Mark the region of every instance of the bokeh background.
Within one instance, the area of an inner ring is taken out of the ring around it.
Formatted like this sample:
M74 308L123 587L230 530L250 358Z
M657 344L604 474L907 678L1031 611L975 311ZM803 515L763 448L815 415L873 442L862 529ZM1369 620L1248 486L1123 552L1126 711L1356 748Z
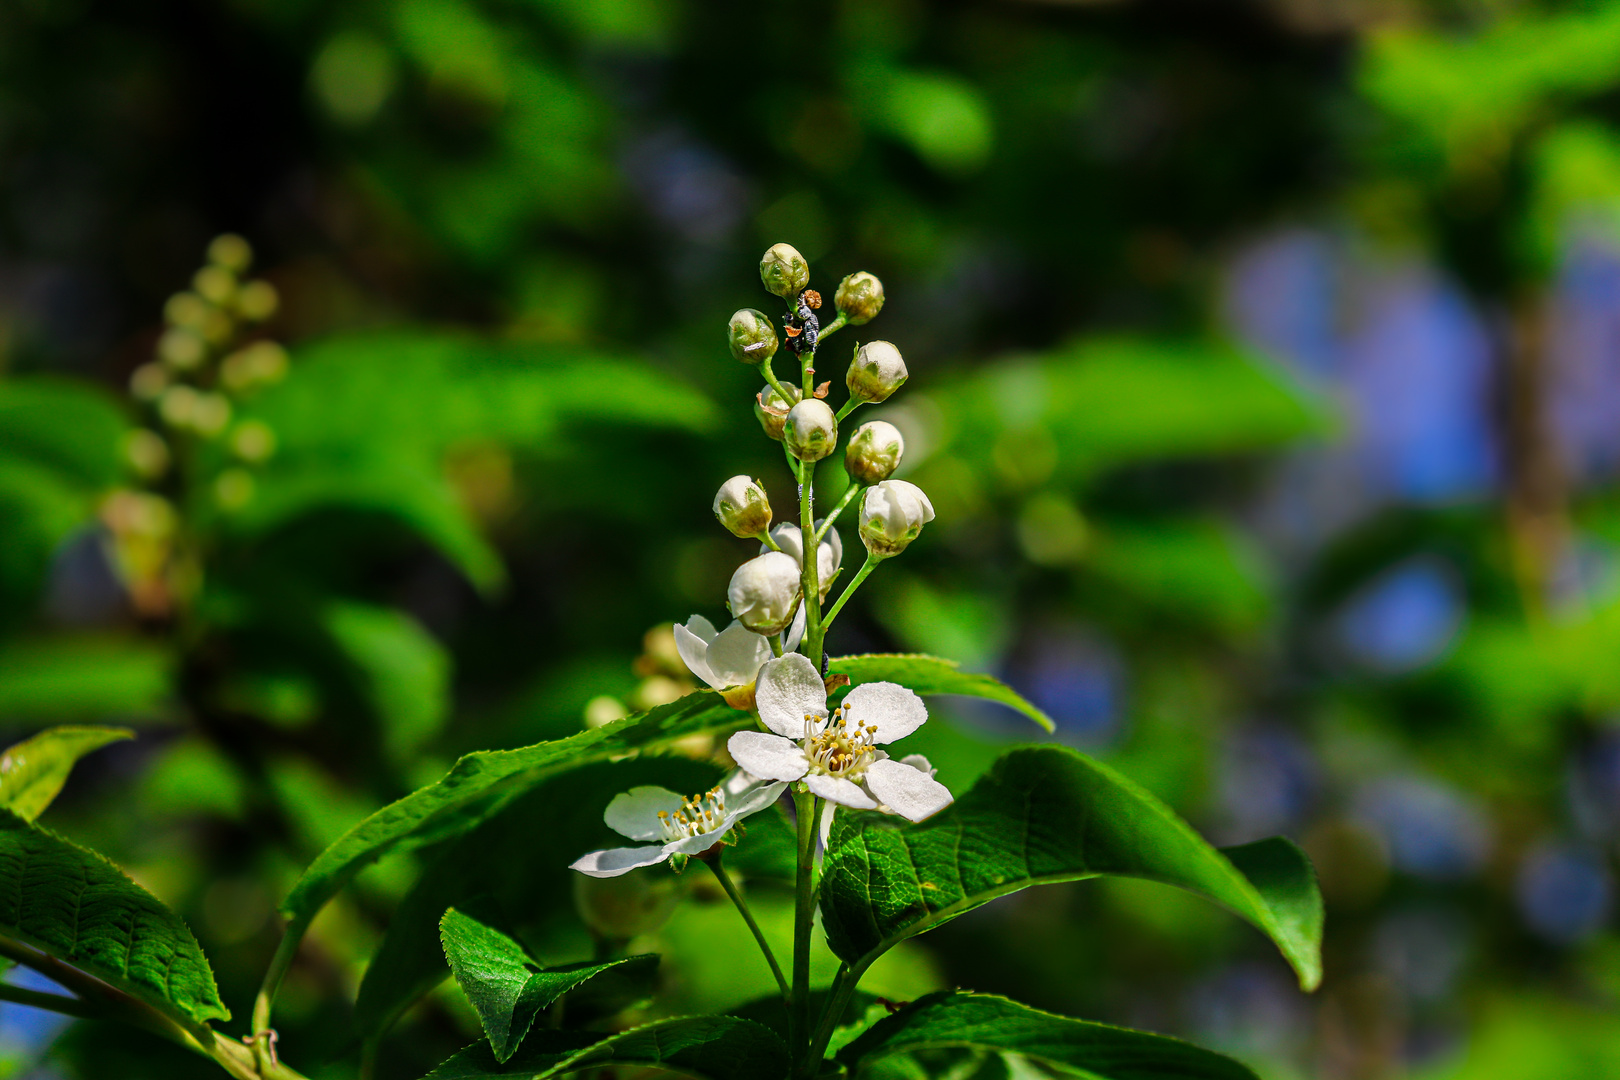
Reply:
M858 268L881 276L890 301L870 328L904 350L912 382L880 412L907 432L906 476L929 491L940 517L865 587L829 647L933 651L1002 676L1059 719L1058 738L1112 762L1224 844L1285 833L1311 852L1327 899L1326 982L1306 997L1259 934L1201 902L1150 884L1086 883L1022 892L929 936L877 975L896 998L945 984L1010 994L1060 1012L1172 1032L1243 1057L1269 1078L1535 1080L1620 1075L1614 871L1620 800L1620 4L1442 0L740 3L723 0L9 0L0 7L0 735L8 742L55 722L123 722L140 734L85 761L45 823L105 852L188 917L241 1019L278 936L273 908L305 860L368 811L437 776L461 751L528 744L673 692L642 654L649 627L723 611L724 582L750 548L716 528L707 505L720 480L746 470L791 502L779 455L749 414L757 380L721 344L732 309L767 305L754 266L770 242L795 243L824 292ZM126 429L153 419L129 382L162 346L166 309L224 231L247 237L281 304L262 332L292 354L286 379L232 403L274 434L275 454L245 469L214 441L179 438L180 472L144 482L130 468ZM442 851L383 863L318 922L277 1015L286 1057L314 1077L353 1077L365 966ZM1 1005L0 1075L34 1077L203 1077L214 1067L150 1040ZM702 890L654 942L666 955L666 1007L732 1007L770 984L735 954L735 914ZM958 791L1005 745L1040 735L1013 714L942 699L921 741ZM417 1077L477 1032L448 986L405 1015L384 1043L379 1077ZM565 876L540 868L490 886L536 919L531 943L553 961L584 955ZM505 838L548 868L587 834L543 813ZM176 506L173 538L110 494L141 487ZM760 883L761 918L785 928L786 900Z

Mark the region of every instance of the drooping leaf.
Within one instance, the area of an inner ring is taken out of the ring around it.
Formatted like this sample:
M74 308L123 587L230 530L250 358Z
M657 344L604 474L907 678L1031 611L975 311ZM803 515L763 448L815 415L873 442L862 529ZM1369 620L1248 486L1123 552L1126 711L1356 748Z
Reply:
M63 726L49 729L10 747L0 754L0 805L26 821L33 821L56 797L79 758L112 742L133 737L133 731L123 728L80 726Z
M440 934L446 959L457 982L477 1011L496 1062L505 1063L520 1046L538 1014L567 992L616 967L627 965L650 969L658 964L657 954L643 954L600 963L582 963L545 969L529 957L519 942L452 907L440 922Z
M1234 1060L1174 1038L1051 1014L999 996L943 991L918 1000L878 1022L838 1053L837 1059L852 1071L857 1063L896 1054L943 1048L969 1048L1012 1052L1057 1065L1078 1069L1095 1080L1254 1080L1254 1073Z
M502 916L502 925L519 934L544 926L572 908L573 873L568 864L589 850L632 843L607 828L601 815L616 793L649 783L689 793L707 789L719 779L719 768L683 757L646 755L622 761L594 761L542 780L436 852L414 886L397 905L361 983L355 1007L355 1027L362 1038L375 1038L387 1030L401 1013L448 975L438 931L441 916L448 907L492 908ZM754 841L750 835L734 852L747 848ZM578 1001L570 1003L570 1015L578 1014Z
M415 619L396 609L357 603L332 604L325 612L326 628L360 676L362 688L383 727L383 745L397 761L404 759L437 731L450 713L450 660L446 651Z
M1107 874L1145 878L1179 886L1221 903L1265 932L1281 950L1308 990L1320 982L1321 899L1309 861L1287 840L1271 839L1223 853L1208 844L1158 799L1104 765L1068 748L1049 746L1011 750L953 806L921 824L901 829L867 815L840 814L835 820L823 877L821 905L831 947L859 971L890 946L998 897L1032 885L1077 880Z
M1046 714L1003 683L989 675L961 672L954 661L924 654L865 654L831 659L829 663L832 673L849 675L853 684L880 681L891 681L902 684L921 695L950 694L973 696L995 701L1017 710L1049 732L1054 730L1055 724Z
M27 960L11 947L36 951L135 995L195 1031L212 1019L229 1020L230 1014L220 1000L211 969L194 937L182 920L105 858L25 821L8 811L0 811L0 880L8 884L0 890L0 944L16 959Z
M487 1043L480 1043L456 1055L431 1072L425 1080L483 1080L495 1077L521 1077L537 1080L598 1067L617 1065L659 1067L706 1080L775 1080L785 1076L788 1066L787 1049L772 1030L752 1021L726 1016L703 1016L662 1020L604 1037L581 1032L543 1030L533 1034L518 1053L504 1064L496 1061Z

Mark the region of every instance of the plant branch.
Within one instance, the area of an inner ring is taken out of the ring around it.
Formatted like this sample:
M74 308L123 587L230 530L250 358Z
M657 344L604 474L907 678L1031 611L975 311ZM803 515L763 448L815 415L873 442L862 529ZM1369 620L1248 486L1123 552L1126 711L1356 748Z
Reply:
M803 1056L809 1036L808 1023L811 935L813 927L814 852L822 801L807 790L794 792L798 834L794 934L793 982L789 1013L789 1046L795 1065L794 1076L809 1076L809 1060Z
M823 634L829 628L844 605L856 590L873 571L882 560L878 556L868 553L868 557L861 568L843 591L822 621Z
M107 1016L107 1012L93 1003L74 997L32 990L0 982L0 1001L46 1010L68 1016L86 1019L99 1019Z
M734 883L722 865L720 852L716 852L712 858L699 856L710 869L746 923L760 948L776 980L785 1002L791 1006L791 990L768 942Z

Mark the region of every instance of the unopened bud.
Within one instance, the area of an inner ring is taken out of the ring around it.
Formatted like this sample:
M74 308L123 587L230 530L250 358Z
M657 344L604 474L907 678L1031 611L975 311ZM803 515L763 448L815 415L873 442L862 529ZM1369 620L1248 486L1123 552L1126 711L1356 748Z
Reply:
M835 448L837 440L837 423L833 411L823 400L813 397L799 402L788 412L784 426L783 442L792 455L802 461L813 462L828 456Z
M772 551L758 556L741 565L733 574L728 589L728 601L731 612L747 629L762 635L778 634L789 626L797 609L801 596L800 564L789 555Z
M210 305L195 293L187 291L175 294L166 302L164 312L166 321L173 326L180 326L200 331L209 314Z
M900 351L892 344L885 341L873 341L863 345L857 350L847 374L846 383L852 399L872 403L883 402L907 380L908 373Z
M775 328L765 314L753 309L741 309L732 316L729 325L729 345L731 353L736 360L752 366L757 366L770 360L778 349L778 340Z
M193 287L197 293L212 304L224 306L234 298L237 288L237 280L234 273L220 265L209 265L198 271L193 279Z
M221 434L229 424L232 410L229 401L221 394L210 392L197 393L191 409L190 425L197 434L206 438L212 438Z
M198 398L197 390L187 385L180 384L169 387L163 391L158 401L158 411L165 424L172 428L190 428Z
M884 421L871 421L860 426L850 439L846 447L845 466L850 477L860 484L873 485L889 479L899 464L904 450L904 442L900 431L893 425Z
M802 391L797 387L790 384L782 384L792 400L785 401L771 386L765 386L755 398L755 413L768 437L779 442L783 440L785 423L790 410L802 397Z
M576 910L584 922L596 934L605 939L623 940L655 932L666 923L677 907L683 895L676 878L642 873L601 878L580 874L572 874Z
M157 351L160 359L170 368L180 371L193 370L201 365L206 356L207 349L202 337L190 328L177 326L166 331L159 340Z
M240 273L248 268L252 258L252 249L246 240L235 234L223 234L212 241L208 247L207 257L210 262L233 273Z
M869 553L879 558L886 558L900 553L918 536L923 525L933 519L934 511L927 497L916 485L900 480L886 480L868 490L863 497L859 517L859 533Z
M279 307L279 296L277 291L268 281L256 280L243 284L236 298L236 308L243 318L251 322L261 322L273 316Z
M839 285L834 297L836 307L850 325L862 325L878 315L884 305L885 297L882 283L877 277L865 271L861 271L846 276Z
M825 518L815 521L814 528L817 532L826 527L826 534L819 543L817 562L820 598L824 601L841 567L843 554L841 537L836 528L827 527ZM798 525L783 521L771 530L771 539L783 553L789 555L802 567L803 551L803 529ZM762 552L768 550L762 546Z
M162 476L167 470L171 462L171 455L167 443L156 433L146 429L133 429L124 437L124 457L134 472L144 479L153 480Z
M773 517L767 496L761 484L745 475L739 475L731 478L720 487L713 501L713 512L723 526L739 538L755 538L768 530Z
M797 296L808 284L809 276L808 264L798 250L784 242L771 247L762 258L760 265L761 280L768 291L784 299Z
M265 422L258 420L251 419L240 422L232 431L229 441L231 450L237 457L246 462L256 464L264 462L272 456L276 448L276 438L273 430Z
M221 384L230 392L239 393L261 385L273 384L285 376L288 365L287 354L282 347L272 341L258 341L244 347L225 358L220 367Z
M143 401L154 401L169 385L169 373L161 364L153 362L141 365L132 372L130 380L130 390L134 397Z

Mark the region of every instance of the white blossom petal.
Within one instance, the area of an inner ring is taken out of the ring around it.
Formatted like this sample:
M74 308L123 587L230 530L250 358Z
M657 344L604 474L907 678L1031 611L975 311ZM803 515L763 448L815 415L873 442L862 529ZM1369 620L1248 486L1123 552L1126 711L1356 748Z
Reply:
M682 797L667 789L656 786L640 786L616 795L608 805L603 815L605 823L619 833L635 840L647 840L662 839L663 835L657 814L661 811L672 813L683 805Z
M837 803L827 803L823 809L819 831L819 836L822 849L825 851L830 849L830 836L833 820L837 807Z
M917 730L927 720L927 710L920 697L907 688L891 682L874 682L860 685L851 690L844 700L845 714L851 723L867 726L875 725L877 729L872 740L879 744L892 743Z
M747 629L739 622L735 621L709 644L706 658L710 671L721 687L744 686L753 683L760 667L772 654L768 639Z
M812 662L802 654L795 653L767 662L760 670L757 681L756 702L761 719L769 729L786 738L799 739L821 730L828 713L825 684ZM817 718L810 731L806 730L805 716Z
M812 793L826 800L855 809L867 810L876 809L879 803L854 782L844 778L837 778L819 773L805 776L805 784Z
M807 610L805 605L801 603L790 626L783 643L783 653L792 653L802 641L807 628Z
M618 876L636 868L652 865L667 858L665 847L660 845L599 850L586 854L572 864L570 868L593 877L601 878Z
M887 760L873 763L866 771L865 783L870 792L891 811L912 821L920 821L936 813L953 802L953 797L947 788L926 773L905 763Z
M769 807L775 803L786 786L785 782L772 782L752 786L740 792L734 798L728 791L727 802L727 825Z
M720 689L721 685L717 683L707 659L708 644L716 637L712 625L700 616L693 615L686 626L674 625L673 632L677 648L682 660L694 676L715 689ZM701 630L706 630L709 636L705 638Z
M810 766L808 760L796 743L780 736L759 731L742 731L731 735L726 748L741 769L762 780L793 781L802 778Z
M899 759L901 763L912 767L932 777L937 773L937 769L933 767L926 756L921 754L911 754Z
M729 827L722 827L706 833L697 834L671 843L665 846L663 850L666 856L675 854L694 855L707 850L720 842L723 836L729 831Z

